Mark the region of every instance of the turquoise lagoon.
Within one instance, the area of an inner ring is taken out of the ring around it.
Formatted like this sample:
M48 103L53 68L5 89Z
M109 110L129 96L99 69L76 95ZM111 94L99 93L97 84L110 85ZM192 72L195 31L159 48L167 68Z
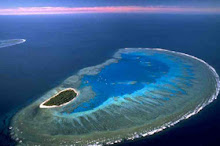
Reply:
M173 125L184 119L186 119L198 112L217 97L219 90L219 77L213 68L203 61L195 57L185 54L161 49L139 48L125 48L116 52L112 58L101 64L94 66L82 69L76 74L68 78L58 86L44 94L44 95L17 113L13 118L11 124L11 136L21 145L32 145L36 144L45 145L68 145L75 144L79 145L98 144L112 144L120 142L125 139L130 140L153 134ZM38 107L42 102L65 88L74 88L79 92L79 96L69 104L63 107L48 109L42 109Z

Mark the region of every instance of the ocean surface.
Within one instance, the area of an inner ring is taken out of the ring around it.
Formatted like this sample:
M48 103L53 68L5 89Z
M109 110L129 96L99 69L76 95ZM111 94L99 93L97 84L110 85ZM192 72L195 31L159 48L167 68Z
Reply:
M220 40L219 36L220 32L220 15L202 15L146 14L79 14L75 15L27 16L0 16L0 40L15 39L26 39L25 43L3 48L0 48L0 133L0 145L12 145L16 144L10 138L8 131L11 117L19 110L26 105L35 100L47 91L61 83L65 79L83 68L99 64L112 57L113 54L121 48L136 48L141 47L146 48L162 48L186 53L202 59L215 68L218 74L220 74ZM219 145L220 134L218 132L220 128L219 124L220 120L220 105L219 98L196 115L187 120L181 122L173 127L151 136L133 141L127 141L119 145L160 145L164 144L168 145Z

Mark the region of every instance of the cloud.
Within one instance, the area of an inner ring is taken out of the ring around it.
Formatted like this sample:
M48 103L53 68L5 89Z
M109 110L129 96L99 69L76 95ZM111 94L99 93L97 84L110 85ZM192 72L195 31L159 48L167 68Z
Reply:
M220 9L218 8L201 8L181 7L150 7L132 6L113 6L109 7L22 7L16 8L0 9L0 15L34 15L53 14L68 14L87 13L220 13Z

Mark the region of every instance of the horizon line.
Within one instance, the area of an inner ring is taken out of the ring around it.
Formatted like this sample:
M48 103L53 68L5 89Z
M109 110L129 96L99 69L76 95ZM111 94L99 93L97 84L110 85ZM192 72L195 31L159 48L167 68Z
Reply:
M91 13L194 13L198 14L201 13L220 13L220 8L205 8L185 7L169 6L171 7L165 6L116 6L107 6L101 7L102 6L98 7L28 7L8 8L0 9L0 15L43 15L62 14L72 14Z

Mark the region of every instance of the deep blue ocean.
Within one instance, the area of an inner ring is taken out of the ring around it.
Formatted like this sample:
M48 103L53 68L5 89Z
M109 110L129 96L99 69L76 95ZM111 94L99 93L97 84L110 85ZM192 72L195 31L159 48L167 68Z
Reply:
M77 14L75 15L60 15L28 16L0 16L0 40L15 39L27 39L25 43L9 47L0 48L0 145L15 145L8 134L8 127L10 123L10 118L20 109L39 97L47 91L58 85L65 79L79 70L85 67L99 64L110 58L120 48L134 47L151 48L162 48L186 53L195 56L204 60L216 69L220 75L220 15L209 14L205 15L163 14ZM128 141L119 145L213 145L220 145L220 100L218 99L205 108L198 114L178 124L155 135L133 141Z

